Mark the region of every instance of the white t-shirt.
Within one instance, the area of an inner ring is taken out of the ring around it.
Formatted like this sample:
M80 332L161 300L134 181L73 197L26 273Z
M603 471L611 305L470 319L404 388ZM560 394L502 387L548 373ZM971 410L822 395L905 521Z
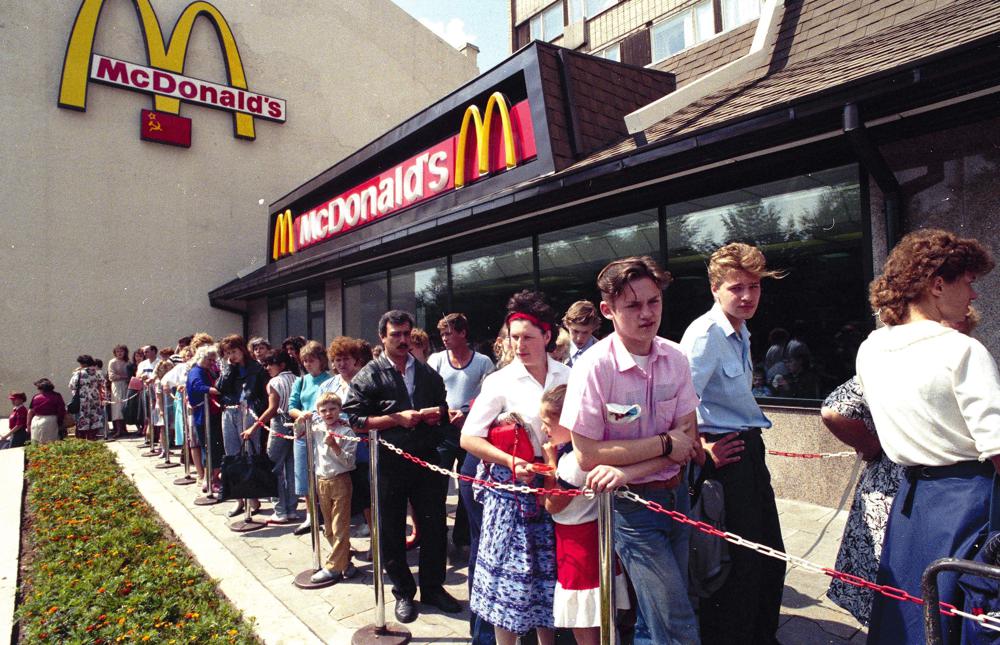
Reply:
M484 378L495 370L494 365L484 354L473 352L467 364L460 368L456 368L450 363L448 350L432 354L428 359L427 364L439 374L444 381L447 392L447 402L450 409L459 410L468 413L469 403L479 395Z
M541 384L530 375L519 359L515 358L510 364L486 377L479 395L474 402L462 429L462 435L487 437L489 428L498 415L504 412L516 412L528 426L529 434L536 456L542 456L541 445L547 440L541 428L540 409L541 396L544 392L568 381L570 368L547 356L547 371L545 385Z
M861 346L857 356L857 372L884 451L891 460L905 466L938 466L988 458L1000 454L1000 377L995 361L979 341L932 321L920 321L902 325L884 327L873 332Z
M570 497L570 501L562 511L552 514L553 522L564 525L578 525L597 520L597 500L581 496ZM572 451L559 458L557 469L558 478L573 486L581 488L585 485L587 473L581 469L576 455Z

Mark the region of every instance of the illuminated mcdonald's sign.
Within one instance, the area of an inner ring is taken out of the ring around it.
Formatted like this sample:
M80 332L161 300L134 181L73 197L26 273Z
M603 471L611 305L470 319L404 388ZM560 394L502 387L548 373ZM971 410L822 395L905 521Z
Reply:
M93 53L93 41L105 0L82 0L70 34L62 71L58 106L85 111L88 83L94 81L154 95L154 112L179 115L181 101L203 105L233 112L234 136L251 140L255 138L255 117L284 123L286 119L286 104L284 100L250 91L234 35L226 19L216 7L205 1L192 2L182 12L166 45L159 21L149 0L132 0L144 39L148 67ZM195 19L205 16L212 24L219 40L227 71L228 85L213 83L183 75L185 61Z
M282 213L279 213L275 221L273 237L272 259L276 260L286 255L295 253L294 225L291 210L287 210Z
M475 104L466 107L458 133L428 148L393 167L296 216L293 223L290 209L276 215L272 256L273 260L344 234L373 221L395 214L419 203L505 170L511 169L537 155L529 102L524 100L512 106L503 94L495 91L488 99L485 110L481 113ZM293 242L279 244L279 232ZM474 150L470 145L470 127L474 128ZM500 129L494 127L494 114L499 115Z
M510 169L516 166L513 131L507 100L501 92L494 92L488 100L483 118L476 105L469 105L466 109L458 136L456 158L462 160L466 158L468 131L470 123L474 124L477 147L478 173L483 176L490 172L490 141L492 118L495 110L501 115L502 139L506 169ZM465 185L465 163L456 164L455 187L460 188Z

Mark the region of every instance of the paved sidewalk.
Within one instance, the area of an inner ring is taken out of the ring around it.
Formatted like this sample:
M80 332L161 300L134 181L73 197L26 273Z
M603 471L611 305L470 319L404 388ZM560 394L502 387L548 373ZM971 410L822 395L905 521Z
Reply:
M352 580L318 591L303 591L291 584L294 576L311 565L310 536L294 537L291 527L271 527L240 535L229 530L231 502L196 508L190 501L202 493L193 486L176 486L171 483L182 474L182 469L154 469L160 459L139 457L138 439L108 443L149 502L164 518L214 578L219 580L221 589L245 614L256 618L260 635L267 643L348 642L353 631L373 621L374 607L371 564L357 562L360 573ZM853 618L824 597L829 578L792 568L787 573L779 639L785 645L862 643L866 635ZM779 500L778 504L787 551L824 566L833 566L847 512L799 502ZM421 606L419 619L408 626L417 643L468 643L467 614L447 615L435 609ZM452 595L467 604L466 567L449 563L446 587ZM368 548L369 539L352 538L352 547L359 552ZM394 621L392 598L387 580L387 618ZM452 488L449 510L453 515L455 496ZM416 565L416 553L411 553L411 565ZM268 517L269 509L257 516ZM328 550L324 539L324 557Z

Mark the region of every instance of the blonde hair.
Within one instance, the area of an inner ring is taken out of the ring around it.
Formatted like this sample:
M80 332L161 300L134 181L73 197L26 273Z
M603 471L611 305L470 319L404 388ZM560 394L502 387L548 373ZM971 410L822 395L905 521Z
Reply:
M302 362L305 357L312 357L318 359L322 370L326 371L329 367L329 360L325 348L318 341L310 340L303 345L299 352L299 361Z
M567 385L562 384L545 391L541 398L541 406L550 408L554 411L561 412L564 404L567 389Z
M766 260L763 253L756 247L745 243L734 242L718 248L709 258L708 275L711 286L715 288L722 284L731 270L744 271L758 278L773 278L780 279L786 276L788 272L777 270L767 270L766 265Z
M572 303L566 312L562 320L563 324L567 326L571 324L589 327L596 329L601 326L601 321L597 309L592 302L585 300L581 300Z
M168 359L162 361L158 363L156 368L154 372L154 378L158 380L164 376L174 368L174 363Z
M199 332L194 334L188 346L194 351L195 351L204 346L213 344L214 340L212 336L204 332Z
M339 408L342 408L342 402L339 396L332 392L323 392L318 398L316 402L316 409L318 410L325 405L330 404L334 405Z

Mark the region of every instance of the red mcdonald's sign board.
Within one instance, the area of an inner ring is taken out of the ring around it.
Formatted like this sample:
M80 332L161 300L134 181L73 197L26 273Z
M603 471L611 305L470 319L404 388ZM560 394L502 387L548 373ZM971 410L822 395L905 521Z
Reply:
M419 203L516 166L537 156L536 146L528 99L511 106L501 93L493 92L482 114L476 105L467 106L458 132L387 170L295 216L288 210L275 217L272 251L273 260L344 234L368 223L397 213Z

